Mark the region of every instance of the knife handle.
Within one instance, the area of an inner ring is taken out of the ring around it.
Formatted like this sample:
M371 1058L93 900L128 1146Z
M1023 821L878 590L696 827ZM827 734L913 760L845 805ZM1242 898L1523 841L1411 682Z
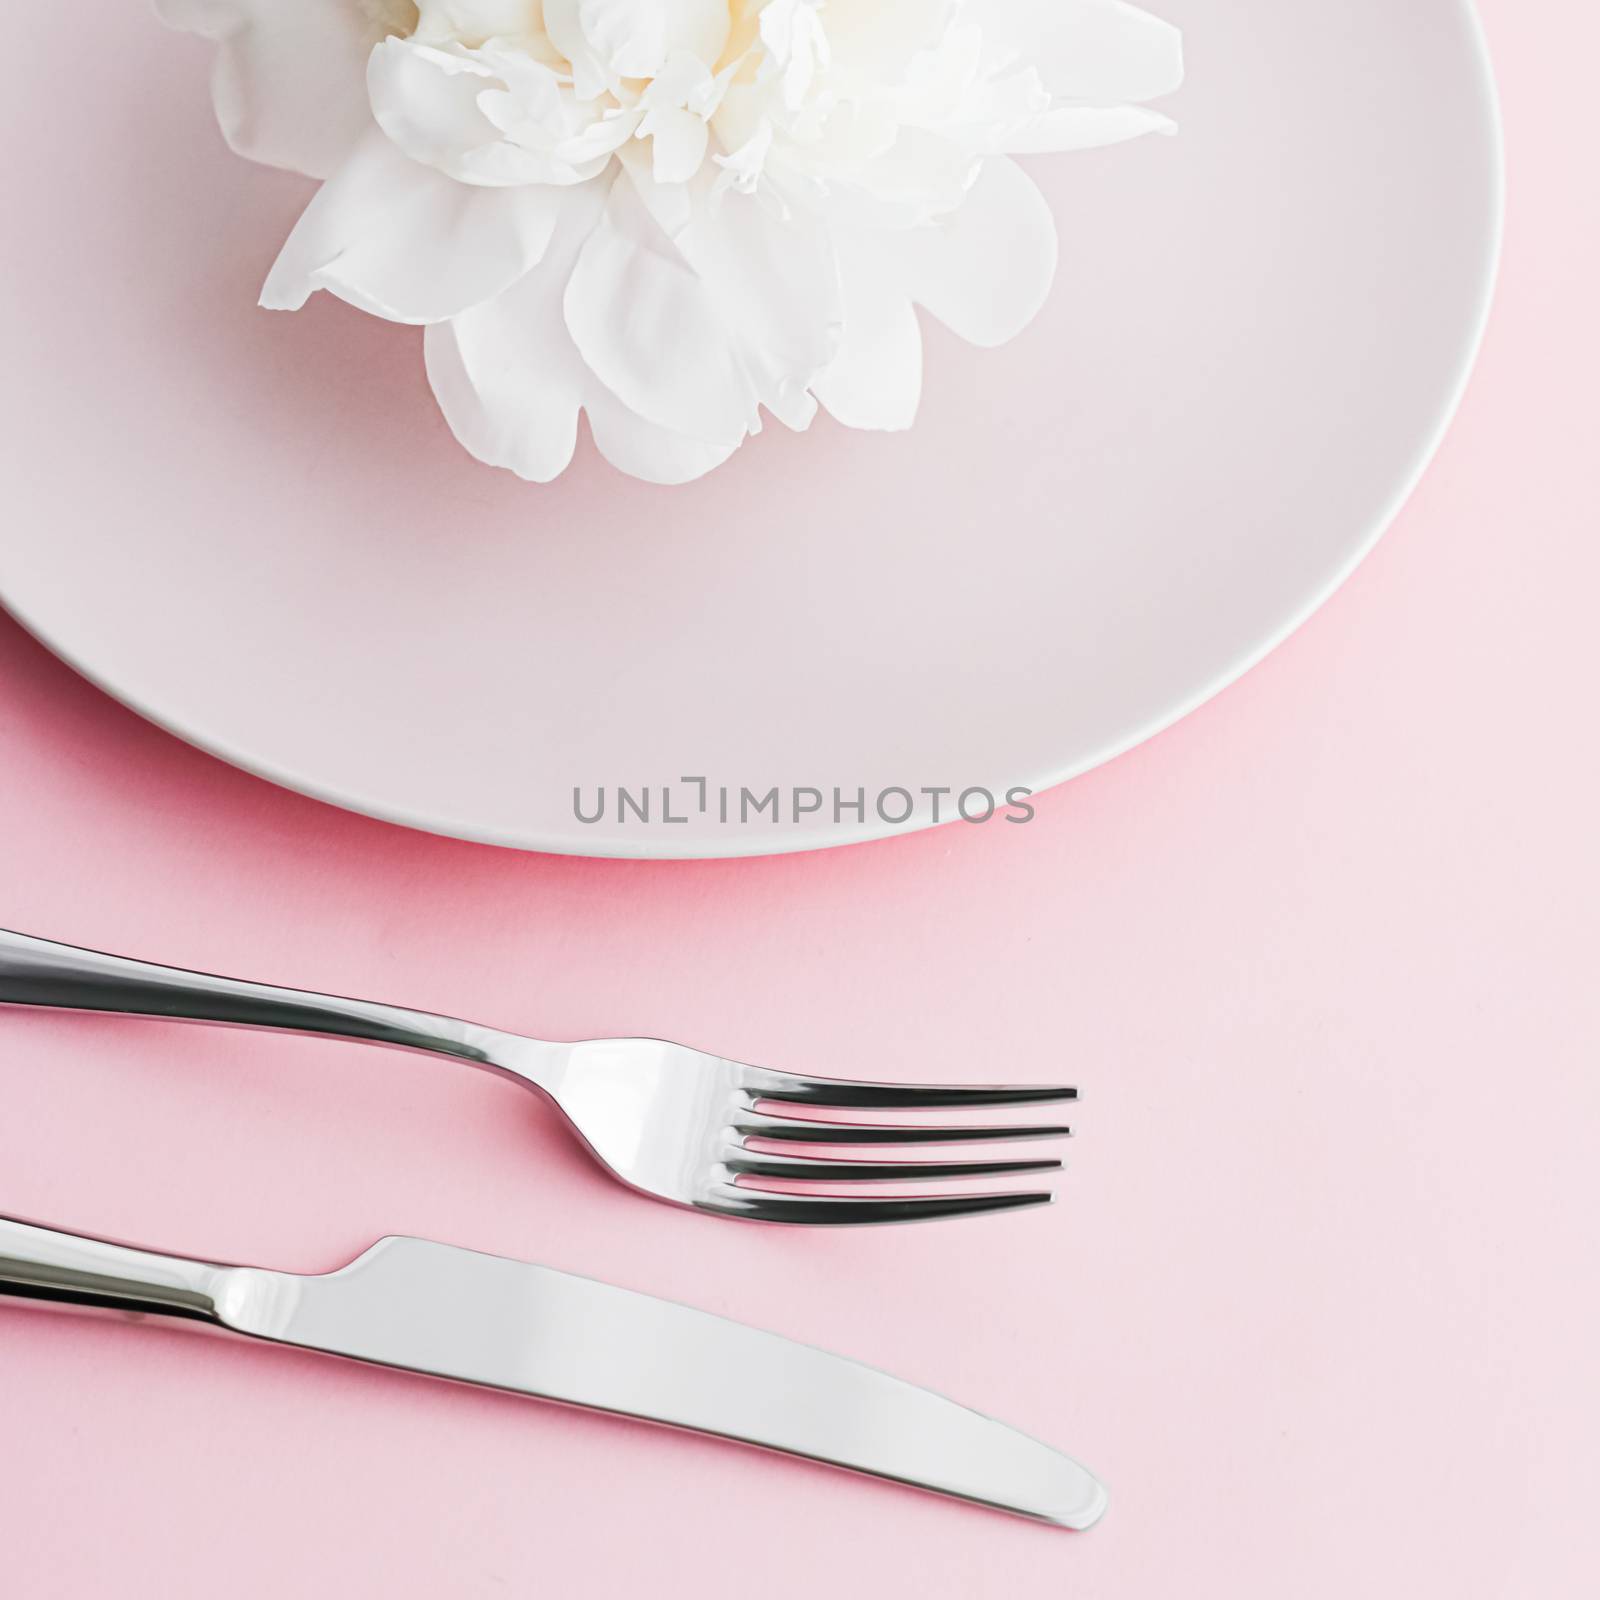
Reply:
M450 1018L375 1003L277 987L179 969L88 950L0 929L0 1003L146 1016L358 1039L451 1056L480 1065L491 1065L492 1031Z
M152 1253L113 1243L55 1231L7 1217L0 1217L0 1295L136 1315L164 1315L221 1325L219 1298L234 1269L189 1259Z

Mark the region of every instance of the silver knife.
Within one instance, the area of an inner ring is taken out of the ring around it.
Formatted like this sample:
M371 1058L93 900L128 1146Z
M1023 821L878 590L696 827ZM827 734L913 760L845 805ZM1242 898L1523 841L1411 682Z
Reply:
M865 1473L1071 1528L1091 1526L1105 1510L1106 1491L1090 1473L1065 1455L997 1421L871 1367L695 1309L557 1270L408 1237L384 1238L343 1269L324 1275L301 1275L158 1254L0 1217L0 1294L137 1315L173 1316L246 1336L711 1434Z

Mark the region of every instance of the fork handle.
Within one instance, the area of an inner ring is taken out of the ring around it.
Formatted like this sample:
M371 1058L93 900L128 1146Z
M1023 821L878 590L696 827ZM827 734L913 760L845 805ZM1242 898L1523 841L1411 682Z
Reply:
M450 1056L480 1065L492 1065L492 1031L456 1019L384 1005L204 974L87 950L0 929L0 1004L118 1013L358 1039Z

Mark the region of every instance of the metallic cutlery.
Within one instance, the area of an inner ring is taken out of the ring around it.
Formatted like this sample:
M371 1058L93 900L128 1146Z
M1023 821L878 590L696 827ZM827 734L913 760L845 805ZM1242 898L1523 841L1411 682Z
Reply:
M1106 1507L1105 1489L1078 1463L1010 1427L867 1366L689 1307L562 1272L413 1238L386 1237L349 1265L327 1275L299 1275L156 1254L0 1217L0 1295L187 1320L232 1333L716 1435L911 1485L1072 1528L1092 1525Z
M1067 1136L1066 1126L955 1123L920 1113L978 1112L1076 1099L1072 1087L912 1085L793 1075L744 1064L666 1041L632 1038L550 1043L438 1015L164 967L0 930L0 1003L151 1016L352 1038L455 1058L539 1091L559 1108L594 1158L618 1181L657 1199L729 1217L788 1224L898 1223L1016 1209L1050 1202L1049 1191L947 1192L951 1183L1057 1170L1060 1160L974 1158L978 1144ZM910 1194L888 1194L882 1186L915 1187Z

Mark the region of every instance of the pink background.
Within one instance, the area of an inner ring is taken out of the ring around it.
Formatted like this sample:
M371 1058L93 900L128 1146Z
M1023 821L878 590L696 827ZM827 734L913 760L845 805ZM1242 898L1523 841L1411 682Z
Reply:
M695 1439L174 1331L0 1308L5 1383L0 1518L8 1591L19 1595L669 1593L1169 1596L1554 1596L1590 1592L1597 1580L1596 1141L1596 667L1592 361L1599 254L1586 100L1600 26L1572 5L1484 3L1509 120L1511 216L1501 303L1459 424L1407 513L1345 591L1264 666L1174 731L1042 801L1032 827L948 830L825 854L744 863L647 865L520 856L413 834L279 791L197 754L117 708L0 620L0 923L96 946L440 1009L556 1037L648 1031L779 1066L940 1078L1070 1071L1087 1090L1060 1207L1026 1217L850 1236L737 1228L641 1203L598 1175L533 1100L487 1078L359 1047L107 1020L4 1014L3 1210L203 1255L313 1271L340 1264L381 1233L404 1230L570 1268L713 1308L892 1368L1063 1444L1106 1477L1112 1512L1080 1538Z

